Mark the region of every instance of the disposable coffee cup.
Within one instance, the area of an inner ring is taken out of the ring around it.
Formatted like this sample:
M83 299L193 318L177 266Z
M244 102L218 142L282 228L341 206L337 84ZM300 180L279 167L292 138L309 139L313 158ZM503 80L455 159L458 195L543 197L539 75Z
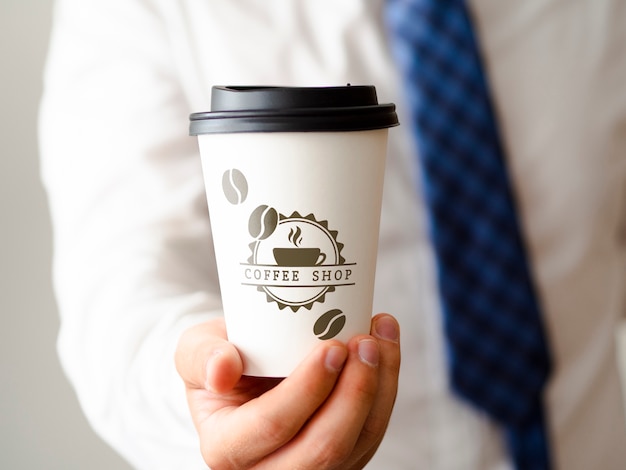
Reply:
M277 87L213 87L211 111L191 114L190 134L198 137L228 339L238 348L244 363L244 375L284 378L306 357L319 342L333 338L344 342L358 334L368 334L370 329L388 129L398 124L394 104L379 104L374 86L344 86L316 88Z

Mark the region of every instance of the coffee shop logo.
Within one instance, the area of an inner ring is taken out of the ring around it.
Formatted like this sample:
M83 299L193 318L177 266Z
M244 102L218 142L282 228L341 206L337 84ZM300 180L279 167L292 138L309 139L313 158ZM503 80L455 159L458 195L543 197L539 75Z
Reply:
M310 310L315 302L323 303L327 294L333 292L340 287L354 285L353 274L354 263L347 263L341 252L344 245L337 241L338 232L329 229L327 220L317 220L313 214L303 216L296 211L288 216L279 213L273 208L266 205L260 205L250 214L248 230L254 241L249 245L251 254L246 263L241 264L241 274L242 284L255 287L266 295L268 302L275 302L281 310L288 308L295 312L302 307Z

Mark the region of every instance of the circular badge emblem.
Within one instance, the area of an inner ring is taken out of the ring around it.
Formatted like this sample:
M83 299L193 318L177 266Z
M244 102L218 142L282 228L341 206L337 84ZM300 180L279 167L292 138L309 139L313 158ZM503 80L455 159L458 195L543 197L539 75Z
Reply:
M335 290L336 285L351 285L352 264L346 264L341 252L343 245L337 241L337 232L329 230L327 221L317 221L313 214L301 216L297 211L288 216L279 213L277 222L273 216L273 209L266 206L259 206L252 214L250 222L250 233L258 239L250 245L251 255L244 267L244 277L249 284L254 285L267 296L267 300L276 302L281 310L288 307L295 311L302 307L310 310L314 302L324 302L326 294ZM272 229L270 234L268 227Z

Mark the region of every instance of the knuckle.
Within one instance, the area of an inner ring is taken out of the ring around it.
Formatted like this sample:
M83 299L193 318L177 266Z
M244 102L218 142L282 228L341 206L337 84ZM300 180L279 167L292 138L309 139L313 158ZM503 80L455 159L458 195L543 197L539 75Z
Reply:
M248 462L244 462L241 457L246 454L243 452L238 452L237 450L223 442L218 443L210 439L209 441L201 443L201 454L205 462L211 470L238 470L248 468L252 465Z
M320 469L321 468L345 468L344 465L346 461L350 458L353 448L352 442L347 442L342 439L331 440L329 439L324 439L324 440L317 442L310 455L312 460L312 464L310 468Z
M360 435L360 441L367 447L381 440L384 434L388 424L388 420L386 417L379 415L375 415L369 417L366 421Z
M277 445L280 445L286 442L296 434L298 430L296 425L292 422L288 420L282 420L273 416L263 415L259 415L255 424L257 437L262 442L273 442Z
M357 395L366 403L373 403L377 395L378 389L378 376L374 374L374 375L362 378L362 380L355 381L354 385L354 390Z

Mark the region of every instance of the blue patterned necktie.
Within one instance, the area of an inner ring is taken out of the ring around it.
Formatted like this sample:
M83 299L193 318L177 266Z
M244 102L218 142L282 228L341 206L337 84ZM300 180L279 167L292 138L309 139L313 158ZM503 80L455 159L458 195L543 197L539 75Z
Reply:
M445 333L447 340L451 386L455 392L489 415L504 428L511 457L518 470L550 469L548 441L542 406L542 392L550 371L550 357L517 219L500 140L477 45L464 0L387 0L387 18L392 46L405 81L413 121L411 125L417 139L426 202L429 210L431 234L436 255Z

